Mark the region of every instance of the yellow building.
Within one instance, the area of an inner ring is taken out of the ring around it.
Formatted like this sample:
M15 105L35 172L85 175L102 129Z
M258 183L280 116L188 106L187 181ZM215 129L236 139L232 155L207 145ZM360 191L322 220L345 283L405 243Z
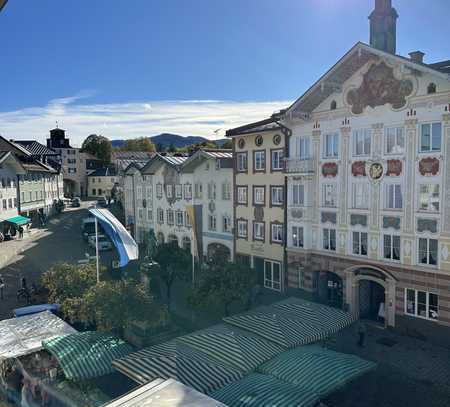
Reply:
M102 197L111 198L111 190L113 189L114 185L118 183L118 178L115 169L109 168L102 168L95 171L88 175L88 196L92 198Z
M286 288L285 261L285 213L284 208L286 197L284 166L284 158L287 154L286 148L288 144L289 130L271 118L227 131L227 137L231 137L233 141L234 165L233 179L234 189L234 217L235 221L234 238L234 251L236 255L236 262L252 267L256 270L259 284L265 288L281 292Z

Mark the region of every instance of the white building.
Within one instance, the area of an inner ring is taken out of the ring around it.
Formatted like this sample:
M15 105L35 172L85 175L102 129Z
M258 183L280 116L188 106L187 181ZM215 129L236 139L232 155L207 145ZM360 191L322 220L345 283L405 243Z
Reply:
M18 201L17 176L25 174L25 170L19 160L10 152L0 151L0 226L3 221L18 215ZM4 229L0 227L0 233Z
M112 191L114 187L118 184L118 179L115 168L101 168L92 172L87 175L87 193L88 197L92 198L105 197L108 199L112 197Z

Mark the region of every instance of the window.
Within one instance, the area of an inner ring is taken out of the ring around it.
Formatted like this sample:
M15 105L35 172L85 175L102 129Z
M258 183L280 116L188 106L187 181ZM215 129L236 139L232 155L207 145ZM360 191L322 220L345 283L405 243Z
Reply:
M178 184L176 184L175 187L175 195L176 199L182 199L182 185Z
M160 183L159 182L156 186L156 194L157 198L162 198L162 184Z
M158 208L157 211L157 217L158 223L163 224L164 222L164 213L162 209L160 208Z
M337 102L334 100L333 100L330 105L330 110L336 110L337 106Z
M409 315L428 319L437 320L439 315L439 303L437 294L406 288L405 291L405 314Z
M174 213L172 209L168 209L167 212L167 224L169 225L173 225L174 223Z
M13 203L12 198L9 198L8 201L8 208L11 209L13 208Z
M264 241L265 237L265 223L263 222L254 222L253 225L253 240Z
M192 223L189 216L188 212L185 212L184 216L185 222L185 226L189 228L190 227L192 226Z
M368 209L369 197L369 184L367 183L354 183L352 187L352 208L357 209Z
M323 154L325 158L337 158L339 153L339 135L338 133L335 133L331 134L326 134L324 140L324 150Z
M362 130L358 130L353 132L353 150L355 156L366 156L370 155L371 151L371 139L372 131L369 129L364 129Z
M21 192L21 201L24 202L25 202L25 193L23 192Z
M96 193L96 189L94 189L96 188L92 189L92 195L94 195L95 197Z
M190 184L185 184L184 187L184 198L187 200L191 200L192 198L192 185Z
M265 171L265 151L255 151L254 154L254 171Z
M304 185L302 184L293 184L291 187L291 205L294 206L303 206L304 204Z
M385 197L386 195L385 204L385 208L388 209L402 209L402 202L403 204L402 198L402 194L401 185L399 184L389 184L385 186L385 192L386 190Z
M404 129L401 127L392 127L386 129L385 134L385 150L386 154L400 154L404 152Z
M354 232L352 233L353 241L353 254L367 256L367 250L368 236L366 232Z
M440 201L439 197L440 193L440 189L439 184L420 184L419 187L419 210L434 212L439 212L440 206Z
M98 190L98 195L102 195L102 190L100 187Z
M229 183L223 183L222 186L222 200L231 200L231 184Z
M272 171L279 171L283 169L283 161L284 153L282 149L278 150L273 150L271 153L271 167Z
M173 185L169 184L170 185L166 185L166 193L168 199L169 197L169 199L173 197Z
M195 198L198 199L202 199L202 184L200 183L196 183L194 189L195 187Z
M337 185L335 184L323 184L322 189L322 202L323 206L328 207L336 207L337 205Z
M281 263L265 260L264 263L264 287L278 291L281 291Z
M236 154L237 166L237 171L240 172L246 172L248 168L247 157L247 153L238 153Z
M430 83L427 88L427 92L428 94L432 94L436 93L437 88L435 83Z
M336 231L335 229L331 229L325 228L327 229L323 229L323 249L325 250L336 251Z
M265 205L265 187L261 186L253 186L253 201L254 205Z
M296 147L295 145L296 150L295 153L297 157L301 160L305 160L310 158L310 138L308 137L297 137L295 141L296 143Z
M292 226L292 232L291 236L292 240L292 246L301 248L304 247L304 232L303 227L296 226Z
M6 210L7 208L7 201L8 200L4 199L3 198L2 203L3 210Z
M418 260L420 264L429 265L437 265L438 253L438 240L436 239L423 238L419 238L419 253L418 251L419 258Z
M274 206L282 206L284 201L284 192L283 194L284 188L281 186L272 186L271 189L271 205Z
M215 168L216 170L220 170L221 168L221 162L218 158L215 163Z
M181 210L177 210L176 213L176 226L181 227L184 225L183 212Z
M149 222L153 222L153 213L151 209L150 209L148 210L147 211L147 219Z
M222 218L222 229L224 233L229 233L232 231L231 228L231 217L227 215L224 215Z
M237 201L240 205L241 204L247 205L247 187L237 187Z
M238 237L241 238L247 238L248 231L247 230L247 221L245 220L239 220L237 221Z
M384 250L383 256L385 259L399 261L400 259L400 236L392 235L384 235Z
M440 151L441 149L442 126L441 123L433 123L429 124L421 124L421 133L420 152L427 152Z
M140 208L138 210L138 218L142 220L143 218L143 210L144 209Z
M212 231L216 231L216 222L217 224L216 216L214 215L209 215L208 218L208 230Z
M271 224L271 242L276 243L282 243L283 241L283 225L281 224Z

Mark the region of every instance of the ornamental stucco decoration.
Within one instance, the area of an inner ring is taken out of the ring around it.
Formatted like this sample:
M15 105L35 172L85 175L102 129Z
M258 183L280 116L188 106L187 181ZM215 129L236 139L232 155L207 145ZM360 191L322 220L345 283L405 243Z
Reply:
M215 212L216 206L214 201L210 201L208 205L209 207L209 211L211 212Z
M402 172L402 161L400 160L389 160L388 159L387 164L386 176L400 176Z
M352 175L356 177L359 176L366 176L366 165L365 161L357 161L352 163Z
M326 163L322 165L322 175L325 177L336 177L338 173L338 165L335 163Z
M359 225L364 226L362 227L367 227L367 216L365 215L361 215L351 214L350 217L350 222L352 226Z
M384 174L384 169L382 163L378 162L369 162L368 165L368 170L369 178L373 181L380 181Z
M400 230L401 221L399 217L394 217L387 216L383 217L383 228L385 229L392 228L396 230Z
M383 62L376 65L372 65L369 69L363 76L363 80L361 86L356 89L352 89L348 92L346 98L347 102L351 107L352 114L362 114L365 108L369 106L373 108L387 104L391 104L393 109L399 109L405 106L407 102L406 98L412 94L414 86L411 80L400 80L394 77L394 70Z
M322 223L326 223L328 222L334 224L338 223L337 222L337 214L332 212L322 212L321 215L321 219Z
M423 232L427 231L431 233L437 233L437 221L432 219L418 219L417 222L417 228L418 232Z
M422 159L419 163L419 172L420 172L422 176L434 176L438 174L439 172L440 163L438 158L434 157L429 157Z
M303 211L299 209L293 209L292 208L291 213L292 218L297 219L301 219L303 216Z

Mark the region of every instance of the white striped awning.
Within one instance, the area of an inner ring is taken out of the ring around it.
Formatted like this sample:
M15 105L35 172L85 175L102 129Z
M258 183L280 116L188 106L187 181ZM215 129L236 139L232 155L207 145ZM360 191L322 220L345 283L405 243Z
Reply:
M257 369L259 372L273 376L279 379L297 386L301 388L315 393L320 397L324 397L335 391L358 377L376 368L376 364L353 355L335 352L316 345L308 345L299 347L285 352L265 363Z

